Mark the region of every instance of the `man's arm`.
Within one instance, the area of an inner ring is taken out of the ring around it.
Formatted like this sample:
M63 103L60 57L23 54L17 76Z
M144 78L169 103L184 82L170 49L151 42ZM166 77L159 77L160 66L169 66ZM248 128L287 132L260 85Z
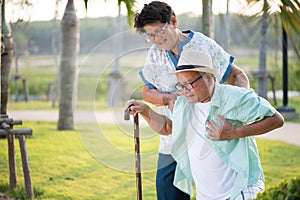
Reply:
M244 71L241 68L237 67L233 62L232 67L232 68L227 78L226 82L231 85L239 86L240 87L249 88L250 86L248 78Z
M218 126L215 122L211 121L210 120L207 124L206 130L210 139L217 140L225 140L237 138L241 138L249 136L253 136L263 134L275 129L278 128L282 127L284 123L284 119L281 114L280 114L276 111L274 115L272 116L266 117L259 121L246 125L238 127L235 127L230 124L227 120L222 117L218 116L217 118L221 121L222 125L223 126Z
M129 100L125 106L125 110L128 109L129 109L131 115L135 115L138 113L144 118L149 125L154 131L159 133L163 135L167 135L171 134L172 130L172 122L170 119L163 115L161 115L152 110L148 105L141 102L139 102L135 100Z
M143 98L146 101L155 105L160 106L169 105L169 106L172 111L174 104L175 100L177 99L177 95L174 94L164 93L159 92L157 89L152 89L145 85L144 84L142 92Z

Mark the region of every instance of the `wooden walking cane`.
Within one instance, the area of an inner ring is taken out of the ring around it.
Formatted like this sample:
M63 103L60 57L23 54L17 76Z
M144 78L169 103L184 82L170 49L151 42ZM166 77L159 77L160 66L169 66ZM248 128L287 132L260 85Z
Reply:
M136 169L135 167L136 174L136 178L137 196L137 200L142 200L142 186L140 160L140 150L139 133L139 124L138 113L136 113L136 115L134 117L134 135L135 153L135 157L136 161L135 163ZM129 113L129 109L128 107L125 111L124 115L124 119L127 120L131 119L130 118Z

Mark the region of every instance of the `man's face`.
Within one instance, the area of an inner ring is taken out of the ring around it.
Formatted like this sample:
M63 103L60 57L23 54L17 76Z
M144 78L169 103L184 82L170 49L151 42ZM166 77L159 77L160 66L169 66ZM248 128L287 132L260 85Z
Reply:
M163 49L168 50L172 49L176 43L178 39L178 34L177 36L175 28L172 24L166 23L157 22L157 23L148 24L143 27L144 30L147 37L147 41L148 41L154 44Z
M178 85L179 85L184 89L180 91L187 99L189 103L208 102L210 101L212 92L214 87L214 80L212 75L208 73L201 73L193 71L187 71L183 72L180 72L176 74L177 79L178 81Z

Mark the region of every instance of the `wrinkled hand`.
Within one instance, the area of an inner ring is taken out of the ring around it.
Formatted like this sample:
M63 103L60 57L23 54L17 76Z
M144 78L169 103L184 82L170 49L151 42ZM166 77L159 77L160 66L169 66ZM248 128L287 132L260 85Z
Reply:
M176 94L168 94L168 99L167 97L168 101L167 103L168 105L170 110L173 111L174 105L176 100L179 95L179 93L174 93Z
M129 100L126 104L124 108L124 110L130 109L129 110L131 115L135 116L138 113L142 113L140 114L144 113L150 109L150 107L144 103L138 101L131 99L133 100Z
M235 127L230 124L226 119L220 116L215 117L220 121L222 125L220 126L212 120L211 119L208 123L207 121L206 129L208 138L214 140L227 140L231 139L236 138L235 129Z

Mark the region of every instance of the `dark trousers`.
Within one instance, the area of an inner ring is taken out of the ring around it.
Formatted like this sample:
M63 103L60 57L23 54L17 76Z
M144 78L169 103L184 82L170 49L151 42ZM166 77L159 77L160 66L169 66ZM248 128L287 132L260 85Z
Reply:
M161 154L159 154L158 163L158 168L156 176L156 185L157 199L160 200L190 200L190 196L187 194L183 192L173 185L174 176L176 167L176 163L174 159L173 159L171 155Z

